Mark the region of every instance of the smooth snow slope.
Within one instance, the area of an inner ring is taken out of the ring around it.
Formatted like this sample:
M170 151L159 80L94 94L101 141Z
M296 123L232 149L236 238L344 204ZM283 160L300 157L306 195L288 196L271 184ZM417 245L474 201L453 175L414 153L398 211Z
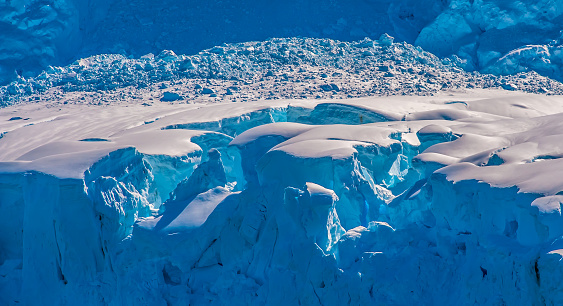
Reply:
M562 304L560 280L563 275L561 202L561 128L563 105L561 97L496 90L468 90L464 92L443 91L434 96L404 96L330 100L289 100L190 104L151 101L148 97L132 102L94 105L71 103L76 93L66 93L61 103L43 102L14 105L0 110L0 209L0 304L181 305L308 304L312 305L375 304L399 305Z
M464 67L495 73L513 73L524 70L534 70L542 74L561 79L560 30L563 23L561 2L551 0L531 1L469 0L435 1L394 0L346 1L341 0L275 1L188 1L104 0L100 1L74 0L41 1L37 0L13 0L0 2L0 85L15 80L18 74L27 77L34 76L49 65L64 66L78 58L105 53L116 53L137 57L150 52L157 54L164 49L190 54L221 44L266 39L273 37L320 37L350 41L369 37L374 39L387 32L398 40L414 44L441 57L457 54L464 62ZM534 55L515 56L514 52Z

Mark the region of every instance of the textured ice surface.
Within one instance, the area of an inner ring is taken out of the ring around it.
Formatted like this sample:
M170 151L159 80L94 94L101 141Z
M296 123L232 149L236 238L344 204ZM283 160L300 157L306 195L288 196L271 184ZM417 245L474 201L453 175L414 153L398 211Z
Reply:
M563 161L563 102L562 67L563 59L560 38L563 7L558 1L500 1L490 0L418 1L408 0L342 1L159 1L11 0L0 4L0 165L0 305L474 305L562 305L563 251Z
M400 36L402 40L413 42L418 32L435 17L444 6L439 0L422 5L414 1L318 1L275 1L264 3L256 0L189 2L162 1L158 2L142 0L135 1L109 0L98 1L82 0L37 1L32 0L14 0L0 3L0 36L3 42L0 52L0 84L14 79L18 73L28 77L49 66L66 65L78 58L97 54L116 53L138 57L150 53L158 54L164 49L190 54L228 42L263 40L273 37L327 37L344 40L357 40L366 37L377 38L385 32Z
M148 53L158 54L165 49L181 54L191 54L226 43L263 40L273 37L319 37L350 41L366 38L376 39L388 32L398 42L405 42L419 46L441 57L456 55L466 68L495 73L511 73L524 70L534 70L545 75L561 78L560 34L563 6L559 1L547 0L500 1L494 0L417 1L413 0L332 1L322 0L299 1L295 0L261 2L257 0L188 2L138 0L133 2L121 0L59 0L55 1L13 0L0 3L0 38L3 43L0 49L0 83L5 84L18 78L34 76L49 66L65 66L79 58L100 54L120 54L137 58ZM223 50L219 47L211 49L213 53L221 54ZM184 69L190 67L191 63L185 63Z
M49 67L37 76L18 79L5 86L0 87L0 105L34 101L50 101L58 103L103 104L135 101L150 104L154 99L175 104L198 102L236 101L241 102L269 99L302 99L306 98L325 99L349 98L376 95L430 95L442 90L460 90L478 88L499 88L536 93L561 94L563 90L561 83L522 68L517 70L496 71L500 74L516 74L499 76L464 71L458 58L440 58L418 47L404 43L392 43L384 34L378 40L364 39L359 41L345 42L327 39L295 38L271 39L267 41L226 44L203 51L195 55L177 55L171 51L163 51L156 56L136 58L130 58L117 54L104 54L78 60L65 67ZM517 67L525 67L519 62L514 62Z
M7 132L0 141L0 236L0 303L5 304L173 305L292 304L330 305L353 304L424 305L481 304L562 304L560 290L563 227L561 217L561 125L562 97L493 90L471 90L465 93L444 92L434 96L402 96L333 100L284 100L241 103L173 104L154 100L151 107L140 104L70 105L62 108L43 102L16 105L0 109L0 129Z

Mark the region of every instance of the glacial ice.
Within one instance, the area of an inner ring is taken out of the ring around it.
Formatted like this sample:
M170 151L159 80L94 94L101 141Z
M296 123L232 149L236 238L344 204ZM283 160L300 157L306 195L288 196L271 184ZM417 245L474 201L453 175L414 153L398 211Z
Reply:
M316 305L380 303L392 305L417 304L562 304L559 282L562 274L561 165L561 97L495 90L474 90L467 93L445 93L427 97L377 97L334 101L284 100L241 103L171 105L158 101L151 108L142 105L74 106L62 110L18 105L0 109L0 128L9 131L0 141L0 232L0 300L1 304L164 305L197 304L309 304ZM18 115L29 120L8 120Z
M13 0L0 3L0 256L0 305L371 305L563 305L563 184L560 178L563 168L563 99L563 85L561 33L563 6L561 1L432 0L314 1L199 1L191 2L151 1Z
M221 44L263 40L273 37L320 37L352 42L367 37L373 39L384 38L382 42L385 46L391 41L381 34L388 33L397 42L413 44L441 57L450 57L467 69L496 74L511 74L521 71L532 71L561 80L561 18L563 7L560 2L549 0L530 0L511 2L491 0L419 1L408 0L340 1L275 1L266 5L256 1L233 1L178 4L170 1L138 1L131 3L126 1L108 0L101 1L67 0L49 1L13 0L0 3L0 36L3 42L0 52L0 84L4 85L10 82L37 76L43 70L52 73L80 58L102 54L120 54L126 57L139 58L144 55L170 50L161 56L161 60L170 60L172 54L193 54L204 49L218 56L229 55ZM179 64L181 71L189 71L199 65L188 59ZM77 73L69 72L62 82L76 82ZM138 64L134 69L153 70L154 65ZM7 91L15 93L23 89L13 84ZM249 46L247 53L255 51Z
M5 86L0 86L0 103L7 105L29 101L53 101L70 104L101 104L137 101L144 99L166 101L172 104L227 101L238 102L279 99L329 98L333 99L383 95L426 95L449 89L482 88L498 88L536 93L559 94L563 92L561 83L526 69L515 70L516 76L497 71L500 75L483 74L463 70L459 58L440 58L418 47L401 42L389 44L389 39L383 35L379 40L364 39L360 41L346 42L324 39L300 38L279 38L261 42L250 42L222 45L220 54L209 48L194 55L181 55L165 50L156 56L132 58L116 54L104 54L78 60L65 67L50 67L35 77L19 78ZM524 67L524 63L518 62L517 67ZM64 92L74 92L65 96ZM185 68L187 62L190 69Z

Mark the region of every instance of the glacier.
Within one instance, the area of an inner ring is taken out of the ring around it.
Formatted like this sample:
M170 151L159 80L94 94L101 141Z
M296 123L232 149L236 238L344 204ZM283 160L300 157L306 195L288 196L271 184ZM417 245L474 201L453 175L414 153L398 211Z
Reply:
M117 54L137 58L150 53L157 54L165 48L179 53L191 54L226 43L236 43L250 41L262 41L272 37L298 37L328 38L346 41L355 41L368 37L375 40L385 32L396 38L395 42L404 42L418 46L441 57L453 56L461 60L463 67L483 72L512 74L523 70L536 72L561 80L560 62L561 32L563 6L559 1L547 0L532 1L524 0L511 2L495 0L433 0L424 2L409 0L331 1L273 1L267 5L255 0L211 2L138 1L106 0L100 1L72 0L40 1L36 0L13 0L0 3L0 36L3 42L0 52L0 84L4 85L20 78L34 77L49 66L65 66L81 58L102 54Z
M561 1L452 0L248 1L9 0L0 3L0 249L0 305L424 305L563 305L563 191L562 174L563 85L561 33L563 6Z
M86 305L281 304L460 304L557 305L563 302L560 288L563 229L561 215L560 155L561 97L500 90L470 90L466 92L442 92L432 96L373 97L335 100L274 100L242 103L174 104L154 100L152 106L137 104L83 105L70 103L61 108L35 103L18 104L0 109L0 127L7 132L0 142L0 200L1 214L0 295L2 304Z
M142 100L149 105L152 99L173 103L241 102L278 99L341 99L379 95L430 95L445 90L458 90L478 88L502 88L508 90L548 94L563 94L563 87L560 82L523 68L520 62L514 62L515 67L522 68L512 74L495 74L466 71L461 58L440 58L422 48L402 42L394 42L393 37L383 33L376 41L368 38L350 42L318 38L275 38L265 41L225 44L202 51L194 55L178 55L170 50L164 50L155 56L151 54L132 59L119 54L102 54L80 59L64 67L50 66L35 77L21 77L7 85L0 87L0 106L31 101L45 101L94 104L123 103Z

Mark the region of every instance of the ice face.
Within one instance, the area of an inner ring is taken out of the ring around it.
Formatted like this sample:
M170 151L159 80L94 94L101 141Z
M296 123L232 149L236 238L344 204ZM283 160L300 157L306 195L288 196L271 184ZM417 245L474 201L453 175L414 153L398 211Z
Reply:
M561 171L563 104L560 97L536 93L562 94L562 80L560 36L562 5L556 1L358 1L210 1L178 4L167 1L37 1L13 0L0 3L0 176L0 305L232 305L267 304L354 305L563 304L561 290L563 239Z
M540 299L556 304L562 303L557 284L561 274L561 221L560 144L561 98L502 91L472 92L468 94L446 94L429 97L386 97L330 101L288 101L174 106L164 101L152 107L70 107L62 117L57 109L10 106L0 127L11 130L1 141L0 206L5 213L0 216L0 295L3 303L52 304L224 304L413 304L531 304ZM13 117L27 118L33 125L23 124ZM118 125L107 112L122 118ZM13 135L27 135L25 144ZM97 124L91 129L89 118Z

